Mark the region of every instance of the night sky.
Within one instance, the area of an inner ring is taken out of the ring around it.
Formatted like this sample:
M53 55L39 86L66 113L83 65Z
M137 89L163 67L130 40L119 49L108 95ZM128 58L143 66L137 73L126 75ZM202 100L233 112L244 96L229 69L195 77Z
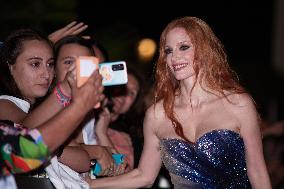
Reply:
M230 56L233 60L241 60L245 61L249 60L256 61L260 63L268 64L270 60L271 37L273 18L273 0L264 1L248 0L228 1L224 0L214 1L174 1L164 2L158 6L148 2L136 1L132 3L128 3L101 1L84 0L78 2L78 15L81 20L85 21L96 29L111 25L111 24L120 22L129 24L133 28L137 29L141 37L150 37L158 41L161 32L168 22L175 18L183 16L194 16L199 17L209 24L224 44Z

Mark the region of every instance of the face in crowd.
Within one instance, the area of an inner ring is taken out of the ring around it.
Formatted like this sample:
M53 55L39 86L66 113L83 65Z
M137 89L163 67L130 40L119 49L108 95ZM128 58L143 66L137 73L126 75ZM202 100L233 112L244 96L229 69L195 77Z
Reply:
M63 81L67 73L70 66L74 64L75 64L76 60L79 56L93 56L93 54L88 47L75 43L68 43L70 44L65 44L60 47L57 58L56 63L56 76L58 81Z
M114 91L112 99L113 103L113 107L112 109L114 113L119 114L123 114L127 112L133 104L135 101L139 91L140 86L135 76L131 74L128 74L128 82L124 88L123 87L119 87L118 86L117 91Z
M46 41L40 40L28 40L23 42L22 47L22 52L18 56L14 64L9 65L10 72L14 79L17 86L23 97L30 101L30 102L34 102L36 98L45 96L50 86L54 76L54 61L52 48L50 46Z

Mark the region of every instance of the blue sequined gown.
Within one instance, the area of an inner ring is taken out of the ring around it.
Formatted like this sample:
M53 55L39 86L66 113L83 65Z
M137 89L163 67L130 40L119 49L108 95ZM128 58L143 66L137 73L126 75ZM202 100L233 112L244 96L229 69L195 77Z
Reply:
M163 163L170 173L172 182L174 185L175 189L242 189L251 188L248 178L247 173L245 157L245 149L243 140L239 134L233 131L224 129L220 129L211 131L205 134L192 144L188 143L183 140L169 138L165 139L161 139L160 144Z

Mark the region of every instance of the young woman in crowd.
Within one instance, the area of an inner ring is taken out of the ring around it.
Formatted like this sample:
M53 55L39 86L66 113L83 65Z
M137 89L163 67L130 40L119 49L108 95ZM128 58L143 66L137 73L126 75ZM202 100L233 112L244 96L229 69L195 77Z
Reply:
M101 84L102 79L98 72L95 72L84 86L80 88L76 88L76 81L71 74L67 74L66 80L73 98L72 103L65 109L61 111L56 115L42 124L36 129L28 129L12 122L21 123L28 112L30 106L34 104L37 98L44 96L47 92L53 77L53 68L54 62L52 48L49 40L33 30L26 29L13 32L5 41L1 53L1 71L8 75L1 74L1 88L5 89L0 101L0 119L10 120L12 121L1 121L0 132L1 149L0 163L1 167L0 180L0 184L1 188L17 188L13 178L8 173L27 172L38 167L49 158L50 153L54 152L67 138L75 129L85 116L95 104L101 101L105 96L102 94L103 88ZM58 97L53 93L49 96L55 96L56 102L60 108L63 99ZM64 122L64 127L61 126Z
M104 107L103 111L99 114L95 129L99 144L113 147L120 153L126 155L125 159L127 163L127 171L134 169L134 160L137 160L141 154L143 139L141 131L142 125L142 118L138 115L141 115L144 109L142 101L143 101L142 88L142 80L136 72L131 68L130 63L127 63L128 83L124 85L110 87L105 90L109 92L108 98L110 106Z

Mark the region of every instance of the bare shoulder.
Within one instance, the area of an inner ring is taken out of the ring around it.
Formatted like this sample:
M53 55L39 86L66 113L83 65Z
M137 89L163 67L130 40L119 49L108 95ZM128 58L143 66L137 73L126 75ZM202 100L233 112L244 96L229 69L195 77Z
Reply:
M228 98L230 102L226 103L228 108L235 116L235 117L239 120L241 128L244 125L257 126L259 122L259 115L256 109L255 104L252 98L249 94L231 94L233 95L229 95Z
M150 125L154 127L154 126L159 125L164 121L165 117L165 115L162 101L160 101L155 104L154 104L147 109L144 120L144 125Z
M250 110L248 109L255 110L255 104L252 98L249 94L245 93L241 94L234 94L228 95L229 105L231 106L232 110L238 111L242 110L243 111L245 109Z
M162 119L165 115L165 114L162 101L161 101L157 102L158 103L152 105L147 109L146 113L146 117L150 119L157 120Z
M3 120L9 120L13 121L17 123L21 123L25 117L26 115L26 113L24 112L17 106L12 102L8 100L4 99L0 99L0 119Z

